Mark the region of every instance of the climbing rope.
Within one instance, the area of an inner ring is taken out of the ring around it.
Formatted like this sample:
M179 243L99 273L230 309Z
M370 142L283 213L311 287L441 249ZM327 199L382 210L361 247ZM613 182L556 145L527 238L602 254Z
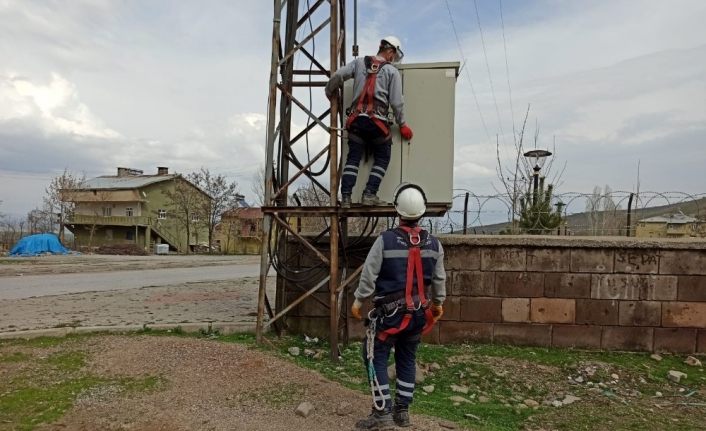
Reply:
M381 411L385 409L385 399L376 374L373 362L374 356L374 346L376 334L376 324L377 318L373 316L375 310L371 310L368 314L369 323L366 332L366 349L367 363L368 379L370 383L373 402L373 406L376 410ZM381 403L380 405L376 399L376 391L379 397Z

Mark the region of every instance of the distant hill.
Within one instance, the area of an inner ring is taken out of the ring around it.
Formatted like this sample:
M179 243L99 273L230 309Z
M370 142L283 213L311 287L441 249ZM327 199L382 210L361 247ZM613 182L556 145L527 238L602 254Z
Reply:
M633 209L631 216L631 225L633 229L639 220L657 216L668 216L679 212L706 221L706 198L702 198L668 205L650 207L639 209ZM599 220L608 219L614 220L615 228L606 228L604 232L598 232L598 235L625 235L625 227L627 223L627 210L621 209L610 213L594 212L594 218ZM568 231L575 235L594 235L590 228L589 213L583 212L569 215L564 220ZM512 225L508 222L479 226L469 226L468 233L483 234L498 234ZM456 234L463 231L455 231Z

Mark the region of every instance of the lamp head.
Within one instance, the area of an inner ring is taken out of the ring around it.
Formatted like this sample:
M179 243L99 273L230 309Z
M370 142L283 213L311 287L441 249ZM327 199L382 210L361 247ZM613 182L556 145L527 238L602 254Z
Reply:
M546 150L534 149L536 150L531 150L524 153L524 157L526 157L530 162L534 171L536 172L540 171L544 164L547 158L553 154Z

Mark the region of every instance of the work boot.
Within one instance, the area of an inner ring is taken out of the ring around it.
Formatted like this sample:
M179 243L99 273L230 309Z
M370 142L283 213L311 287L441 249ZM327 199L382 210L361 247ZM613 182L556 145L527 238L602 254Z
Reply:
M385 410L379 411L374 409L367 418L357 421L355 425L356 429L386 431L395 430L395 423L389 408Z
M351 207L352 203L352 199L350 194L344 194L342 195L341 204L341 208L347 209Z
M362 197L361 204L364 206L381 206L388 205L388 203L378 198L376 194L365 192Z
M408 406L405 406L396 404L393 408L392 414L395 424L399 427L407 427L411 426L408 408Z

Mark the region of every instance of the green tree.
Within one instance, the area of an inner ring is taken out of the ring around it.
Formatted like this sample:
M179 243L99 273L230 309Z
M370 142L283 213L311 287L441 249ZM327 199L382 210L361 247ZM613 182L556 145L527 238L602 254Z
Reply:
M561 203L557 204L556 210L552 208L553 185L548 185L545 190L544 178L540 178L537 190L528 190L520 200L520 205L521 211L519 225L523 232L537 235L553 233L560 225L562 220L561 213Z

